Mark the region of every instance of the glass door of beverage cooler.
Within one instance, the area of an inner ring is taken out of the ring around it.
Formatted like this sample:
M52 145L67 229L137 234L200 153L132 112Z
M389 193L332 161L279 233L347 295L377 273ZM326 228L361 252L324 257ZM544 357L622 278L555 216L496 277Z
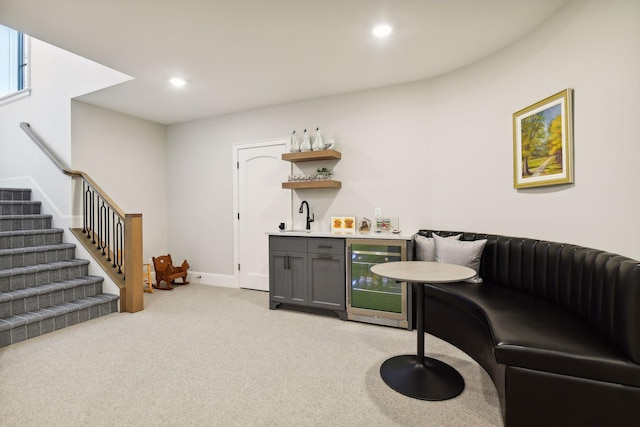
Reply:
M406 260L407 248L406 240L369 239L347 239L347 311L348 319L391 326L408 328L407 305L407 288L406 284L382 277L371 272L371 266L381 263Z

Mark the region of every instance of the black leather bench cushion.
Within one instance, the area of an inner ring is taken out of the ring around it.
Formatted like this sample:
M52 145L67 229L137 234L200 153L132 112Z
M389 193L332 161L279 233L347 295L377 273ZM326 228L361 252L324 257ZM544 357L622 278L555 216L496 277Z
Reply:
M489 328L493 340L496 362L507 365L640 387L640 366L632 362L623 354L606 338L595 330L590 325L562 309L541 299L516 290L486 283L480 285L467 283L426 285L426 298L436 298L475 317Z
M636 363L640 364L640 281L640 263L622 256L602 251L569 244L514 237L463 232L460 240L488 239L481 261L480 275L486 282L519 291L544 300L589 324ZM429 237L434 232L430 230L420 230L419 234ZM436 231L444 237L461 232Z

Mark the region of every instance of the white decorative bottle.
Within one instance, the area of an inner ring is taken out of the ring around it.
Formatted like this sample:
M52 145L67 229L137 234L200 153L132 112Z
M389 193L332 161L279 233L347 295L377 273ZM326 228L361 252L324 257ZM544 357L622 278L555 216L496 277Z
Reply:
M316 130L316 136L314 141L312 145L312 150L315 151L325 150L325 145L323 141L323 136L318 127Z
M298 141L297 134L296 136L296 131L294 130L291 135L290 140L290 152L294 153L300 151L300 147Z
M310 138L308 134L306 129L305 128L303 137L303 141L300 147L300 151L304 152L308 152L311 151L311 145Z

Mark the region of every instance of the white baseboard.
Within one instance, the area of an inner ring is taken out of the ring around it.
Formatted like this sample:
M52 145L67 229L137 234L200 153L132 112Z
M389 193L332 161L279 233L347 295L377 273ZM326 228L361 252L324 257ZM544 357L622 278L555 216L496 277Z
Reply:
M189 271L188 273L187 280L192 283L197 283L201 284L217 286L235 288L234 279L234 275L227 275Z

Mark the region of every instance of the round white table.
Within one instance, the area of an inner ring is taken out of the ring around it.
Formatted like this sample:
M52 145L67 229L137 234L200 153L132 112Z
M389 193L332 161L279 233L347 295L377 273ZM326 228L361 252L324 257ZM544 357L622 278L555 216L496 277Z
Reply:
M450 399L460 394L464 389L464 379L454 368L444 362L424 356L424 283L449 283L469 279L477 274L472 268L452 264L418 261L402 261L378 264L372 267L371 271L377 275L401 282L415 284L417 300L417 355L403 355L390 358L381 365L380 373L385 383L395 390L405 395L418 399L436 401Z

